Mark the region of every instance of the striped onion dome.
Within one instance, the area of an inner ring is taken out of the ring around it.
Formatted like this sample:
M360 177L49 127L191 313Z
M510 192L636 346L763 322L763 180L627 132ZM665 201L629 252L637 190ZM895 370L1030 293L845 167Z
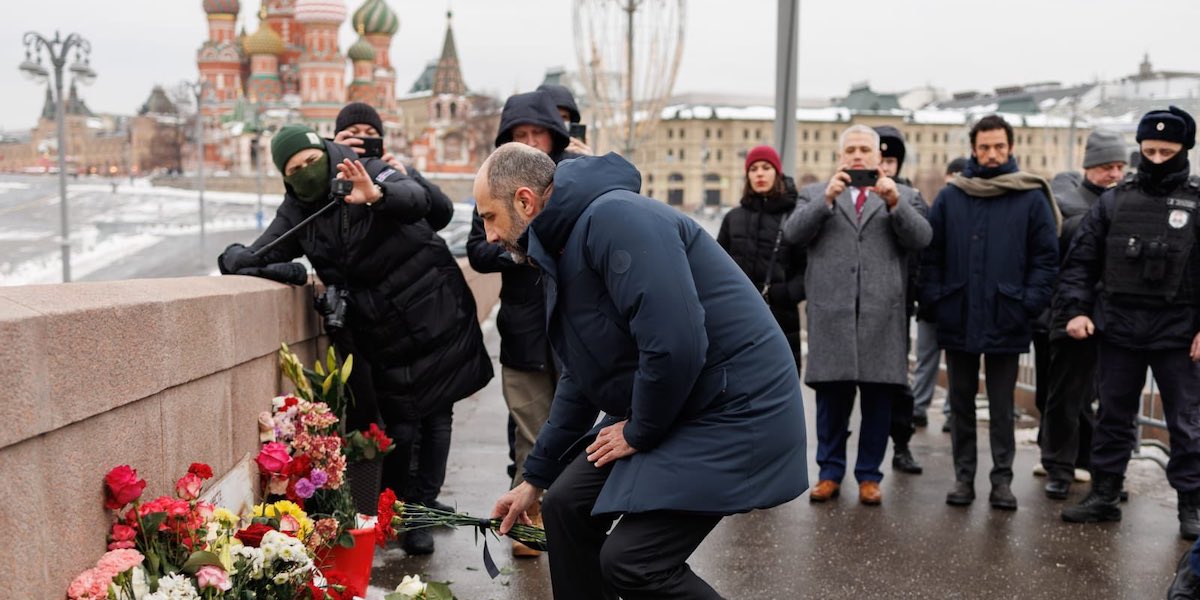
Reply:
M234 15L238 14L240 8L240 4L239 0L203 0L203 8L207 14L225 14Z
M378 34L393 35L398 31L400 24L398 17L394 11L388 6L384 0L366 0L354 14L352 18L352 26L357 30L361 27L364 34Z
M294 17L297 23L343 23L347 17L347 10L345 4L342 0L297 0L294 11Z

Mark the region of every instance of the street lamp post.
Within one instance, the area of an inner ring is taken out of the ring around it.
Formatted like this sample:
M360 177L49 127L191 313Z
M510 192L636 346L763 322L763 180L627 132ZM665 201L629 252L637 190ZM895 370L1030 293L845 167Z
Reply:
M262 232L264 225L263 196L263 186L261 160L262 147L261 149L262 126L260 112L260 106L257 100L253 104L253 117L254 136L252 142L252 157L253 166L256 176L256 188L257 192L256 213L256 229Z
M52 40L33 31L25 33L23 39L27 56L19 68L25 75L39 82L43 81L51 74L42 64L42 53L47 54L53 67L55 94L60 198L62 270L64 283L70 281L70 243L69 220L66 174L66 154L65 117L67 109L63 92L63 69L71 51L75 50L75 59L70 68L77 80L85 84L90 83L96 75L89 65L91 48L90 43L75 32L63 39L57 31ZM34 54L38 60L33 60Z
M191 92L195 99L196 105L196 118L195 131L197 166L199 214L199 239L202 252L205 247L206 225L206 215L204 195L205 191L204 150L204 137L202 107L203 97L208 83L202 79L195 82L183 81L180 86Z

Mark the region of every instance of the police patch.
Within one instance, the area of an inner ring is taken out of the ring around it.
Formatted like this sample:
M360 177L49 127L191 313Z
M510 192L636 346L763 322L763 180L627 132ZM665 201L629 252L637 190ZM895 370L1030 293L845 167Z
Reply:
M1180 229L1186 226L1189 221L1189 213L1184 210L1175 209L1169 213L1168 224L1175 229Z
M1181 208L1189 210L1193 210L1197 208L1197 202L1194 200L1172 198L1168 198L1167 205L1171 207Z

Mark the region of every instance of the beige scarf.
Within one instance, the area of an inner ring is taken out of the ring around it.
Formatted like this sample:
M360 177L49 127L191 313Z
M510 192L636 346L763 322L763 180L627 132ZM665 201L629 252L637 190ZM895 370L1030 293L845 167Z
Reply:
M1012 173L1004 174L989 179L979 178L967 178L960 174L950 183L972 197L988 198L1001 196L1014 191L1042 190L1049 202L1055 219L1057 233L1061 235L1062 225L1062 214L1048 182L1042 177L1026 172L1019 171Z

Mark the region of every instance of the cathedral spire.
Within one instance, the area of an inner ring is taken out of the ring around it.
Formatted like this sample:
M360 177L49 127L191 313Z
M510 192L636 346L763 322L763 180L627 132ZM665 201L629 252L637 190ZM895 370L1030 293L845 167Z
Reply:
M434 95L444 94L463 95L468 91L461 73L452 26L452 12L447 10L447 28L441 56L438 61L432 90Z

